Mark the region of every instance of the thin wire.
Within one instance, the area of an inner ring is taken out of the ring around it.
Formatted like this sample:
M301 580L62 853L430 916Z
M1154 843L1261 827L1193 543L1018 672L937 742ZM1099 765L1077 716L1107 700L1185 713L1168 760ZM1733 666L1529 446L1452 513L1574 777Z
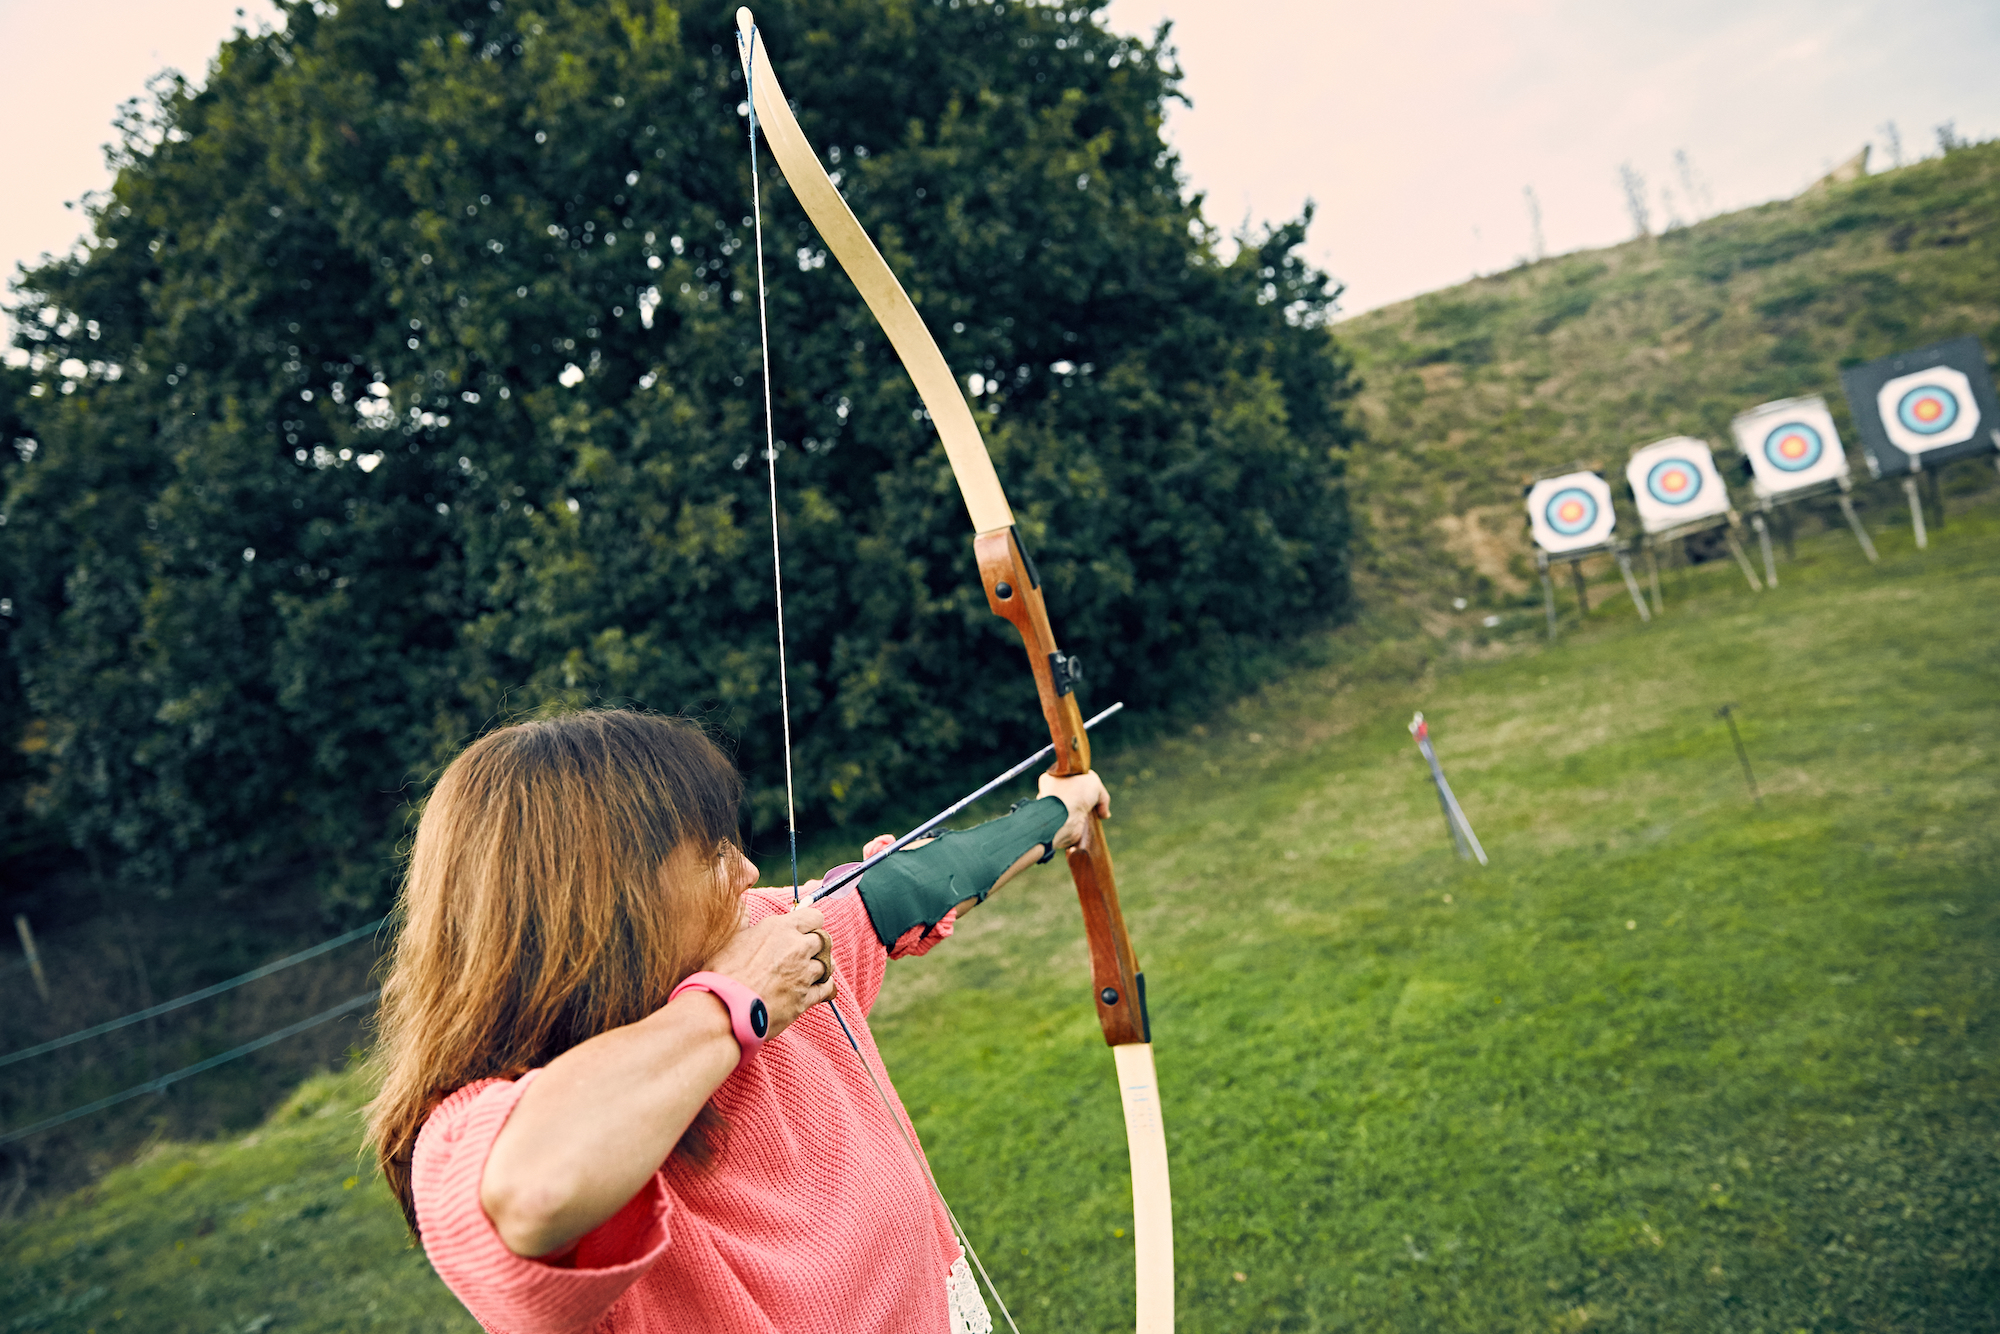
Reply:
M213 996L323 954L375 931L386 921L386 916L305 950L264 965L238 976L134 1013L27 1048L0 1057L0 1067L67 1046L89 1038L117 1030Z
M757 122L754 98L754 56L758 30L752 26L746 69L749 144L752 173L754 245L757 277L761 364L767 443L766 451L776 602L788 830L793 882L793 904L798 905L800 880L798 866L785 635L775 467L776 451L774 434L765 275L762 243L760 183L757 148Z
M159 1091L180 1080L251 1053L341 1016L376 999L379 993L371 990L318 1014L186 1067L33 1124L0 1134L0 1145L10 1144L25 1137L145 1094Z
M760 181L757 158L754 65L758 28L752 26L745 55L746 82L753 195L753 220L757 278L761 360L765 406L767 445L766 454L771 514L784 740L788 828L793 877L793 902L796 907L800 899L790 731L775 467L776 454L772 405L765 276L762 243ZM867 1061L838 1006L830 999L826 1002L860 1063L868 1074L883 1107L922 1170L966 1255L972 1260L1013 1334L1020 1334L1010 1313L944 1196L929 1165L892 1105L872 1065ZM743 36L738 33L739 48L745 45Z

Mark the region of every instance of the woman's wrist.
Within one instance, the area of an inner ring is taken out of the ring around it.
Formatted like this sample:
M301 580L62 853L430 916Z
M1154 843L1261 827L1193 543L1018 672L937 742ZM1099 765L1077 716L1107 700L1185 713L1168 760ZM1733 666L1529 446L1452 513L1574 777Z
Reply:
M676 1045L694 1042L705 1046L709 1044L736 1046L729 1008L722 998L706 990L691 989L672 996L669 1001L644 1022L672 1031Z
M692 974L680 983L669 996L670 1007L677 999L705 994L722 1007L728 1026L728 1032L738 1048L738 1063L755 1055L770 1032L770 1015L763 999L748 985L726 974L705 970Z

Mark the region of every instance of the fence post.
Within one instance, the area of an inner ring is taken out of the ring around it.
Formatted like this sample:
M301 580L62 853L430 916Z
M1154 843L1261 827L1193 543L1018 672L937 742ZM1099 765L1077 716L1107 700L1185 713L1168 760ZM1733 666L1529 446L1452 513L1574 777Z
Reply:
M25 914L16 913L14 923L25 954L36 987L44 1003L50 1003L50 991L40 955L29 923Z

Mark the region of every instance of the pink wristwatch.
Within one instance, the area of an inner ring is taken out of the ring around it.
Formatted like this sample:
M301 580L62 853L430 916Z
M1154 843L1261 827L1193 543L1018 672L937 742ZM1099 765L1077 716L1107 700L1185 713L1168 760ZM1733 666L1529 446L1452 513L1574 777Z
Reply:
M739 1063L753 1056L761 1046L769 1027L768 1011L763 1000L746 985L725 975L710 971L693 973L675 987L668 998L670 1003L686 990L703 990L715 996L727 1009L740 1050Z

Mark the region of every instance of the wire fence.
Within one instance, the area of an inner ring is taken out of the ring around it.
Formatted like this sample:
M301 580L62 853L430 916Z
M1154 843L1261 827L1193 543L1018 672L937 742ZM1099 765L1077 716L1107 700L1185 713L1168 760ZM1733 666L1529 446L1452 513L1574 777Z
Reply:
M159 1092L184 1079L248 1055L360 1009L376 1000L380 991L372 989L321 1012L174 1071L35 1122L0 1133L0 1147L147 1094ZM301 951L173 999L0 1057L1 1068L155 1018L319 957L379 931L387 920L385 916Z
M178 1070L37 1122L0 1134L0 1147L143 1095L160 1091L181 1080L269 1046L367 1005L378 997L378 990L370 990L325 1011Z
M139 1011L27 1048L0 1057L0 1068L144 1021L225 992L319 956L374 932L387 921L384 917L312 947L232 978Z

